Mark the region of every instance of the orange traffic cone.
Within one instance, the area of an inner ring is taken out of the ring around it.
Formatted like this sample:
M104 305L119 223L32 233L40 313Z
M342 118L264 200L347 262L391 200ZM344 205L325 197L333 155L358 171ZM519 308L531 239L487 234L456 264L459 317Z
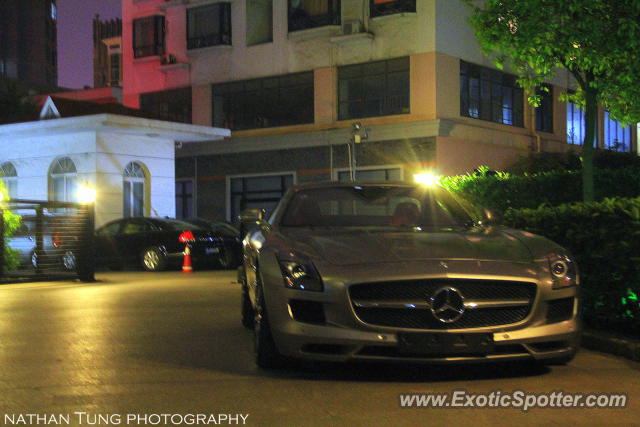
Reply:
M184 251L184 259L182 269L182 273L192 273L193 271L191 261L190 248L188 244L187 244Z

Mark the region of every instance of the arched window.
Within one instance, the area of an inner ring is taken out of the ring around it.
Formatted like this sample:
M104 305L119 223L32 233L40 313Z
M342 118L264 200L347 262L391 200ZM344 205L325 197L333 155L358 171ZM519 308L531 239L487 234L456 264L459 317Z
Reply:
M50 199L54 201L71 202L77 201L77 171L74 163L69 157L63 157L55 160L52 164L50 171L49 180L50 184L49 188L50 192Z
M144 216L145 209L146 177L145 171L139 163L132 162L125 166L123 184L123 217L129 217Z
M17 172L14 166L11 162L4 162L0 167L0 178L7 190L9 198L17 198Z

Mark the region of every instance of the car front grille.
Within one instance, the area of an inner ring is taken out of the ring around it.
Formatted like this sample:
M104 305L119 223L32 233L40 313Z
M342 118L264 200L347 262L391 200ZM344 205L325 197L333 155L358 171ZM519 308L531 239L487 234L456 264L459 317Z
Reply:
M506 325L519 322L526 318L530 311L536 294L536 284L528 282L480 280L434 279L356 284L349 287L349 293L354 311L361 321L371 325L401 328L438 330L461 329ZM464 311L459 317L445 322L437 317L444 317L431 311L431 297L440 292L444 288L452 288L462 297L464 304Z

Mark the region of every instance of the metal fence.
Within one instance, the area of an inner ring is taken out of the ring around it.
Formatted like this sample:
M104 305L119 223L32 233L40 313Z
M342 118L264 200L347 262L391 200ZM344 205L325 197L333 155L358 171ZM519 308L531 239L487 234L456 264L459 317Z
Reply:
M83 281L93 281L95 268L94 227L94 204L83 204L75 203L13 199L0 204L0 244L0 282L9 282L25 280L79 279ZM11 214L20 216L20 226L7 236L8 218Z

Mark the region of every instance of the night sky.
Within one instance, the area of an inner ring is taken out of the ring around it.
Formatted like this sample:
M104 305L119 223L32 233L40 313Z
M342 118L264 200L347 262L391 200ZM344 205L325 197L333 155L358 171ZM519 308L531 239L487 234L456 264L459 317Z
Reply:
M102 20L121 16L120 0L58 0L58 86L72 88L81 88L86 85L93 86L92 20L95 14L99 13Z

